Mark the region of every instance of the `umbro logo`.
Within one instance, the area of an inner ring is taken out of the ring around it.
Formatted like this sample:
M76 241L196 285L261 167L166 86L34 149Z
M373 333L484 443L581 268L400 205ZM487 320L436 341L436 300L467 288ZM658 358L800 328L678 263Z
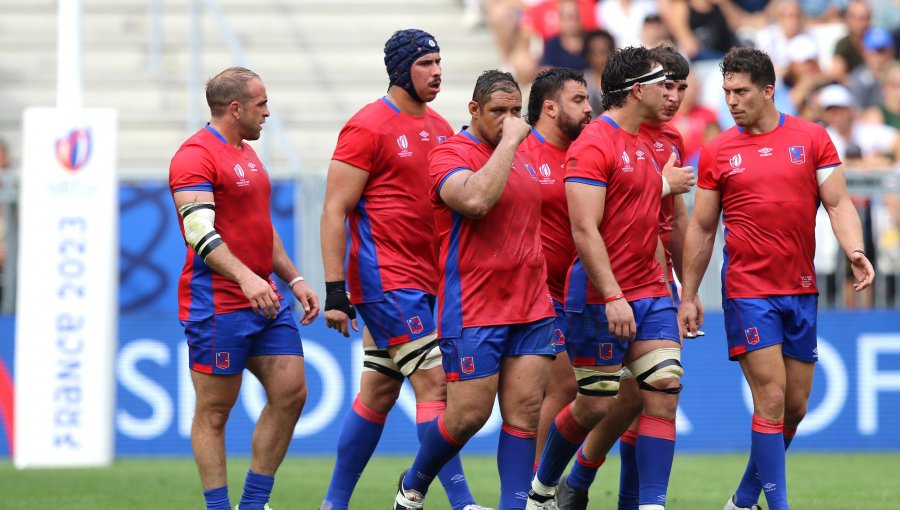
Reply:
M662 142L658 141L653 144L655 151L659 152L663 151L664 147L664 145Z
M767 147L765 147L758 150L760 157L765 157L772 156L774 149Z
M419 134L421 138L421 141L429 141L429 134L427 131L423 130L419 133Z

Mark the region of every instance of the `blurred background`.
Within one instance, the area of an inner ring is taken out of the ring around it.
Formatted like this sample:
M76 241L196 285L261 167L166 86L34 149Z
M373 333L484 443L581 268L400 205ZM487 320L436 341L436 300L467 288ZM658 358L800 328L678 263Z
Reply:
M182 142L209 119L203 91L206 80L228 66L241 65L256 71L266 83L271 114L255 147L273 179L273 219L297 265L321 297L324 293L318 230L325 172L341 126L357 109L383 95L388 87L381 49L393 30L414 27L430 31L442 46L443 86L432 106L458 129L467 121L466 107L476 78L484 69L501 68L517 76L526 98L530 80L541 67L561 65L584 68L594 101L607 55L617 46L673 42L692 62L689 95L674 122L684 136L688 161L695 162L701 143L733 125L722 97L718 61L734 45L757 46L772 55L779 74L776 97L779 110L825 124L844 161L850 189L866 232L866 250L878 270L874 287L861 295L853 293L845 258L820 210L816 262L820 299L820 362L809 415L793 448L827 450L900 450L900 64L900 0L419 0L81 0L80 49L84 107L117 110L118 294L115 360L114 449L116 456L190 455L189 432L193 404L183 332L177 318L176 288L185 252L168 188L168 161ZM15 343L17 286L29 284L16 271L21 257L18 206L23 146L22 121L25 108L56 104L59 4L52 0L0 0L0 345L0 456L12 455ZM706 338L687 343L684 355L687 372L679 419L680 451L742 451L749 443L750 398L737 365L727 362L720 307L721 237L700 292L707 312ZM356 393L361 350L358 337L347 340L325 329L321 321L303 331L311 394L291 447L291 454L333 453L340 421ZM229 427L229 453L248 453L250 429L266 397L249 376ZM414 433L415 400L407 387L386 431L379 452L412 453L415 445L403 439ZM500 418L496 416L466 450L487 453L494 448ZM44 368L54 375L52 359Z

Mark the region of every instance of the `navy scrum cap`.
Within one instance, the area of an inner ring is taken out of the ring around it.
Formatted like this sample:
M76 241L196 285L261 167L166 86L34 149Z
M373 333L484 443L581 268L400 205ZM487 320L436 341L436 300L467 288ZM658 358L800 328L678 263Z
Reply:
M384 49L384 61L391 85L396 85L404 89L417 101L421 101L414 89L411 78L411 67L416 60L427 54L440 52L440 48L432 35L419 29L406 29L395 32L386 43Z

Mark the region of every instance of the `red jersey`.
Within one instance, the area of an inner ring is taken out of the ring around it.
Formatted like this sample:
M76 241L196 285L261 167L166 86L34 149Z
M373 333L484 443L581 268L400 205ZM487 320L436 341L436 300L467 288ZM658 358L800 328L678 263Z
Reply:
M349 241L346 274L351 300L353 304L383 301L385 291L414 288L434 295L437 290L437 247L432 206L427 198L430 187L427 155L433 148L453 134L452 127L438 114L428 107L423 117L413 117L402 112L384 96L363 108L346 123L341 132L332 158L369 172L368 179L358 204L348 216Z
M639 136L652 148L655 159L660 169L664 167L672 153L676 154L675 166L681 166L684 152L684 146L682 137L678 130L669 123L664 123L659 126L651 126L643 123L639 130ZM675 195L671 194L662 198L659 222L659 235L665 249L668 277L669 281L674 281L674 265L670 245L674 220L674 211Z
M547 282L552 298L561 303L564 302L565 281L568 269L576 255L568 213L564 179L564 167L566 151L547 142L535 128L520 146L534 166L541 187L541 234L543 251L546 259L548 277Z
M525 6L519 24L523 31L537 33L545 41L559 34L560 26L559 6L557 0L544 0L533 5ZM580 22L584 31L596 30L598 26L596 18L596 2L592 0L578 0Z
M463 130L430 153L429 159L432 182L431 195L440 243L440 277L438 297L438 329L440 338L459 337L464 327L528 323L555 315L546 283L547 275L541 244L541 191L536 171L522 150L517 151L505 188L499 200L483 218L477 220L464 217L447 206L440 197L440 189L447 177L459 170L479 171L489 159L494 149Z
M669 295L663 270L655 258L659 235L661 172L653 156L653 149L638 136L624 131L610 117L602 116L590 124L567 151L565 181L605 187L606 193L603 217L599 229L608 253L612 271L627 301ZM601 304L606 296L601 295L589 279L578 258L572 265L566 292L566 310L581 311L585 304Z
M211 126L207 125L182 144L170 163L169 182L171 192L188 191L208 191L213 193L215 208L214 227L231 252L252 271L276 288L270 276L273 270L273 230L270 214L270 202L271 186L268 174L252 147L245 143L242 149L235 148ZM251 307L238 284L213 271L188 244L186 259L179 282L179 320L201 320L214 315ZM184 236L184 229L179 215L179 224Z
M703 146L700 157L698 187L720 191L725 231L725 266L723 270L723 289L727 298L756 298L776 295L815 294L817 290L813 261L815 250L815 222L819 201L817 170L841 165L841 161L825 129L816 123L781 114L777 128L765 134L750 134L735 126Z

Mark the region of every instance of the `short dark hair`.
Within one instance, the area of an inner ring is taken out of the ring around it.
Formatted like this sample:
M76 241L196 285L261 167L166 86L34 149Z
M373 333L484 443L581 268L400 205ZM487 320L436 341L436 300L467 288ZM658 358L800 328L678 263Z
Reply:
M243 103L250 98L248 83L255 79L260 79L257 74L243 67L231 67L221 72L206 83L206 97L212 116L216 117L223 114L226 108L231 102L236 101Z
M477 80L473 93L472 100L477 103L479 107L483 106L490 100L491 96L494 92L501 91L510 93L517 92L522 93L515 79L511 73L497 70L487 70L482 73Z
M769 85L775 86L776 77L774 67L770 57L764 52L755 48L739 47L730 50L725 56L719 66L723 76L738 73L744 73L748 74L752 83L760 89L764 88Z
M532 83L528 102L527 117L527 121L530 125L534 126L539 119L541 114L543 104L545 100L551 100L558 101L562 91L568 81L575 81L587 87L587 84L582 71L570 68L558 67L540 72L534 79Z
M690 70L690 65L683 55L672 45L665 42L650 50L653 58L662 65L665 70L667 77L676 80L685 80L689 74Z
M601 76L602 110L606 111L610 109L623 106L632 88L626 86L626 82L650 71L652 62L655 61L650 51L646 48L639 46L629 46L615 51L608 60Z
M585 33L583 38L582 57L586 59L589 55L590 48L590 43L595 39L605 39L608 43L610 52L615 51L616 45L614 36L608 31L604 29L595 29L597 30L592 30Z

